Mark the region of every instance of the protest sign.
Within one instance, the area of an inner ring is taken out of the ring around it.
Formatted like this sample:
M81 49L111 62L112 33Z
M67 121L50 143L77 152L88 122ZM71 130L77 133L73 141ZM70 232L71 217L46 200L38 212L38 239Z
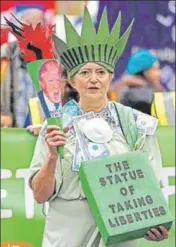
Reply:
M91 210L105 244L111 244L123 242L134 239L144 237L147 231L153 227L157 228L159 225L163 225L168 229L170 229L172 222L172 217L170 213L165 199L162 193L158 182L147 156L140 151L136 151L119 155L115 155L101 159L82 162L80 169L80 176L83 188L86 195Z

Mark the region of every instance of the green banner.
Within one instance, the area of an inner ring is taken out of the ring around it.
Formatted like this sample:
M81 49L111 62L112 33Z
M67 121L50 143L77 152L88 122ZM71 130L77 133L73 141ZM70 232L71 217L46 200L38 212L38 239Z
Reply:
M28 247L27 242L30 247L37 247L41 246L42 237L44 222L44 217L42 211L42 206L35 203L32 193L28 185L27 177L29 170L29 166L34 148L36 138L26 130L22 129L12 129L2 129L1 134L1 204L1 242L7 242L7 245L2 245L3 247L19 246L17 244L21 247ZM9 246L8 243L12 245Z
M42 238L44 227L44 222L45 218L43 212L43 206L35 203L32 193L28 185L27 178L30 163L36 139L32 134L23 129L17 129L2 129L1 132L1 227L1 247L8 247L16 246L23 247L41 247ZM170 210L173 216L175 213L175 183L174 185L175 177L175 127L170 127L159 127L157 133L161 150L163 162L166 188L163 191L169 204ZM148 241L141 239L138 246L141 247L170 247L174 246L175 224L173 224L170 233L169 239L158 243Z
M161 152L163 165L163 173L165 181L165 188L163 192L167 200L169 205L170 211L175 218L175 126L159 126L157 130L157 134ZM175 245L175 221L174 221L170 232L169 233L169 239L159 242L150 242L143 239L140 240L139 243L138 247L174 247Z

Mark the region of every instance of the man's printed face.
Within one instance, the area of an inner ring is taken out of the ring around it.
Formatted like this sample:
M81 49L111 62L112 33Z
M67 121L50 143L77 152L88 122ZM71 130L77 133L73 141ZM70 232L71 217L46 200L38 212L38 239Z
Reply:
M61 89L60 72L60 68L58 63L54 61L49 61L51 62L47 62L42 69L41 72L40 79L41 77L40 84L42 89L48 98L52 103L60 103L61 99Z

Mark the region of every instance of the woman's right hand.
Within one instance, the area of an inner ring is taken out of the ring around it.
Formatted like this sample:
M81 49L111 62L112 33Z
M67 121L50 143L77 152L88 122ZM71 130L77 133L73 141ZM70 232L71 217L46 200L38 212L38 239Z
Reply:
M52 154L58 156L58 154L57 147L62 146L66 144L66 140L65 133L67 133L69 129L68 127L64 128L62 132L59 127L55 125L49 125L47 128L46 134L45 137L46 142L47 142L50 154Z

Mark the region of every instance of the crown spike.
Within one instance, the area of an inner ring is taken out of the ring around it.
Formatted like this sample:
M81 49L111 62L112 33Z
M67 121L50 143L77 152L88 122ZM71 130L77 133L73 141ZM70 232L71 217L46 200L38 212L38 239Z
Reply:
M109 36L109 28L107 16L107 8L105 7L103 11L99 25L98 31L97 34L95 43L97 44L101 43L102 44L106 42Z
M113 44L117 43L117 41L119 38L120 33L121 21L121 10L118 15L117 19L111 31L110 36L109 35L108 42L106 42L110 45L115 45Z
M65 51L67 50L67 44L64 42L54 34L52 35L52 39L54 43L57 53L59 56Z
M117 56L119 57L121 56L123 52L129 37L134 21L134 18L125 32L121 37L117 43L115 45L117 49Z
M74 46L79 44L80 42L80 37L75 29L67 17L64 14L64 19L66 34L66 36L68 47Z
M112 72L114 71L116 61L122 54L127 42L129 35L131 31L134 19L122 36L119 38L120 34L121 18L121 13L120 11L111 31L111 33L109 29L107 11L106 6L104 9L100 19L98 30L97 33L94 27L93 22L87 7L85 7L84 12L82 28L80 37L68 19L65 16L65 28L67 41L67 45L57 37L53 38L57 51L60 56L60 60L66 68L70 76L74 75L84 63L91 62L95 62L99 61L102 65Z
M89 45L90 44L94 44L94 43L96 36L96 31L94 25L93 25L91 17L87 7L85 7L84 12L84 17L82 26L81 37L81 44L85 44Z

